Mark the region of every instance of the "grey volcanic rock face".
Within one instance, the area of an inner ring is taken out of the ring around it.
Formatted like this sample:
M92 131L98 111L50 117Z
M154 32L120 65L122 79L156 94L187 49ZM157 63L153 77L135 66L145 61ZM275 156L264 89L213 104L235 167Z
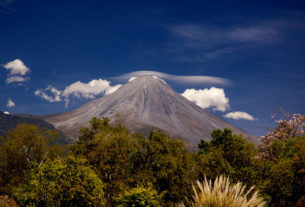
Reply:
M209 141L212 130L218 128L222 129L229 128L236 134L243 134L249 136L246 132L234 127L218 117L204 110L195 104L191 102L176 92L159 78L148 76L138 77L124 85L113 93L92 101L85 105L73 111L65 113L42 117L47 121L63 132L65 135L73 140L77 140L80 126L87 126L89 121L94 117L107 117L113 121L117 119L117 113L131 131L148 131L151 129L159 129L186 142L189 149L195 149L201 138Z

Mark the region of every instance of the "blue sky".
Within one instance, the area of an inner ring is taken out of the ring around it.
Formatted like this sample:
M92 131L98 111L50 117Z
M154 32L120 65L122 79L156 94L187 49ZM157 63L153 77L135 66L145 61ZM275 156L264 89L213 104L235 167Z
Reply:
M285 111L305 114L305 1L180 1L76 1L44 1L0 0L0 110L12 113L29 113L41 115L72 110L96 97L100 97L127 81L119 78L124 74L136 71L162 71L164 80L177 91L208 110L218 115L232 124L244 129L257 136L264 135L273 124L269 114L280 114L279 107L283 107ZM188 78L185 76L212 76L220 79L224 82L191 82L175 81L173 77ZM253 120L246 119L243 115L234 113L239 120L224 117L231 112L244 112L251 116Z

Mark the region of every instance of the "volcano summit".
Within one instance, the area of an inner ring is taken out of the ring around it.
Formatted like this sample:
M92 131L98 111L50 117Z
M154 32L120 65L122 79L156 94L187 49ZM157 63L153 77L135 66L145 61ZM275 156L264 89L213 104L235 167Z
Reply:
M128 128L133 132L140 131L146 133L152 129L155 129L163 131L186 142L189 149L195 149L201 138L209 141L212 130L219 128L219 129L230 128L234 133L249 136L246 132L231 125L220 118L206 111L185 98L174 90L162 80L154 76L140 76L133 79L121 87L116 91L103 97L90 102L73 111L60 114L50 115L43 117L44 120L52 124L58 129L62 131L71 141L76 141L79 134L79 128L82 126L88 126L88 122L94 117L107 117L114 122L118 114Z

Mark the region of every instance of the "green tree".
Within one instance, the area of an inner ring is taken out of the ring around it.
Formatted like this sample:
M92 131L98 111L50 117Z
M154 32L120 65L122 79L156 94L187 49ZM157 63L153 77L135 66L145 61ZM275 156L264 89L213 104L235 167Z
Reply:
M257 184L259 178L258 171L258 167L254 158L258 151L255 149L255 145L249 142L240 135L234 135L230 129L223 129L225 130L216 129L211 133L212 140L209 142L202 140L199 144L199 151L196 158L196 164L200 179L205 175L210 178L214 178L222 174L230 176L230 178L236 182L239 180L249 185Z
M148 138L139 137L138 142L140 146L132 158L132 163L134 163L132 174L133 174L144 183L152 183L154 188L160 193L164 194L163 198L165 201L167 206L171 206L178 201L184 199L184 197L191 188L191 185L194 179L194 159L191 153L187 151L185 144L177 139L173 139L167 135L161 132L151 132Z
M265 161L262 166L262 177L263 183L260 187L262 191L269 200L269 206L295 206L298 202L300 200L304 199L305 185L305 136L304 132L305 128L305 122L304 124L305 117L299 114L285 114L285 119L278 120L274 121L279 125L261 138L262 143L259 147L261 160Z
M53 130L47 130L41 129L36 126L29 124L20 124L16 128L9 131L6 137L2 142L0 146L0 194L6 194L11 195L11 189L18 183L23 181L25 176L33 167L37 165L41 165L49 159L53 159L58 156L62 155L62 147L57 144L54 144L52 141L58 137L58 133Z
M305 137L295 137L287 141L281 140L274 141L274 143L270 145L270 148L276 149L276 157L273 150L270 150L270 154L273 160L265 160L262 180L264 181L261 187L263 192L269 197L270 206L294 206L297 202L300 199L304 196L305 188L305 182L304 184L305 176ZM279 157L276 159L274 158Z
M129 160L135 148L135 141L127 129L121 125L115 126L110 125L108 118L101 119L93 118L90 123L90 127L81 129L81 135L79 141L74 146L70 147L73 154L78 157L82 157L88 160L88 164L94 169L101 179L105 186L105 196L108 201L108 206L115 202L112 200L120 193L128 189L129 183L133 182L134 178L129 172L132 165Z
M104 202L103 184L93 170L86 166L85 167L86 160L74 158L70 156L65 159L66 160L57 159L53 161L49 161L41 165L36 167L32 170L25 183L18 186L14 191L14 195L19 203L24 206L28 205L33 206L103 206Z
M165 202L173 203L184 198L184 194L191 188L192 178L192 171L194 164L192 154L188 152L184 144L180 141L172 139L167 135L160 132L152 132L147 138L140 134L131 134L121 123L114 126L110 125L108 119L92 119L90 127L81 129L80 141L70 148L75 156L87 158L88 162L100 177L105 186L105 196L108 201L108 206L115 202L113 199L127 190L138 186L142 186L148 183L152 183L153 188L157 190L159 194L163 193Z
M119 195L116 199L116 203L118 207L159 207L163 206L162 203L162 199L161 195L158 194L156 190L155 190L151 187L146 188L142 187L136 187L127 191L126 190L124 194Z

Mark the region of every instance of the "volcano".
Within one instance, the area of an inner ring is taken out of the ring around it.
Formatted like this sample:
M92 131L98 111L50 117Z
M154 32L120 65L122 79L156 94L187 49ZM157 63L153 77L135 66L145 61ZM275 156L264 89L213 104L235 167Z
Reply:
M59 114L44 116L43 119L53 125L72 141L76 141L79 134L79 130L81 126L88 126L89 121L94 117L102 118L107 117L113 122L118 119L123 120L126 126L133 132L140 132L147 133L151 130L160 130L165 132L186 142L189 149L196 149L200 139L209 140L211 139L210 135L213 129L220 129L229 128L236 134L242 134L246 136L250 136L248 133L229 124L220 118L204 110L175 91L167 84L162 80L154 76L141 76L135 78L122 86L116 91L103 97L90 102L73 111Z

